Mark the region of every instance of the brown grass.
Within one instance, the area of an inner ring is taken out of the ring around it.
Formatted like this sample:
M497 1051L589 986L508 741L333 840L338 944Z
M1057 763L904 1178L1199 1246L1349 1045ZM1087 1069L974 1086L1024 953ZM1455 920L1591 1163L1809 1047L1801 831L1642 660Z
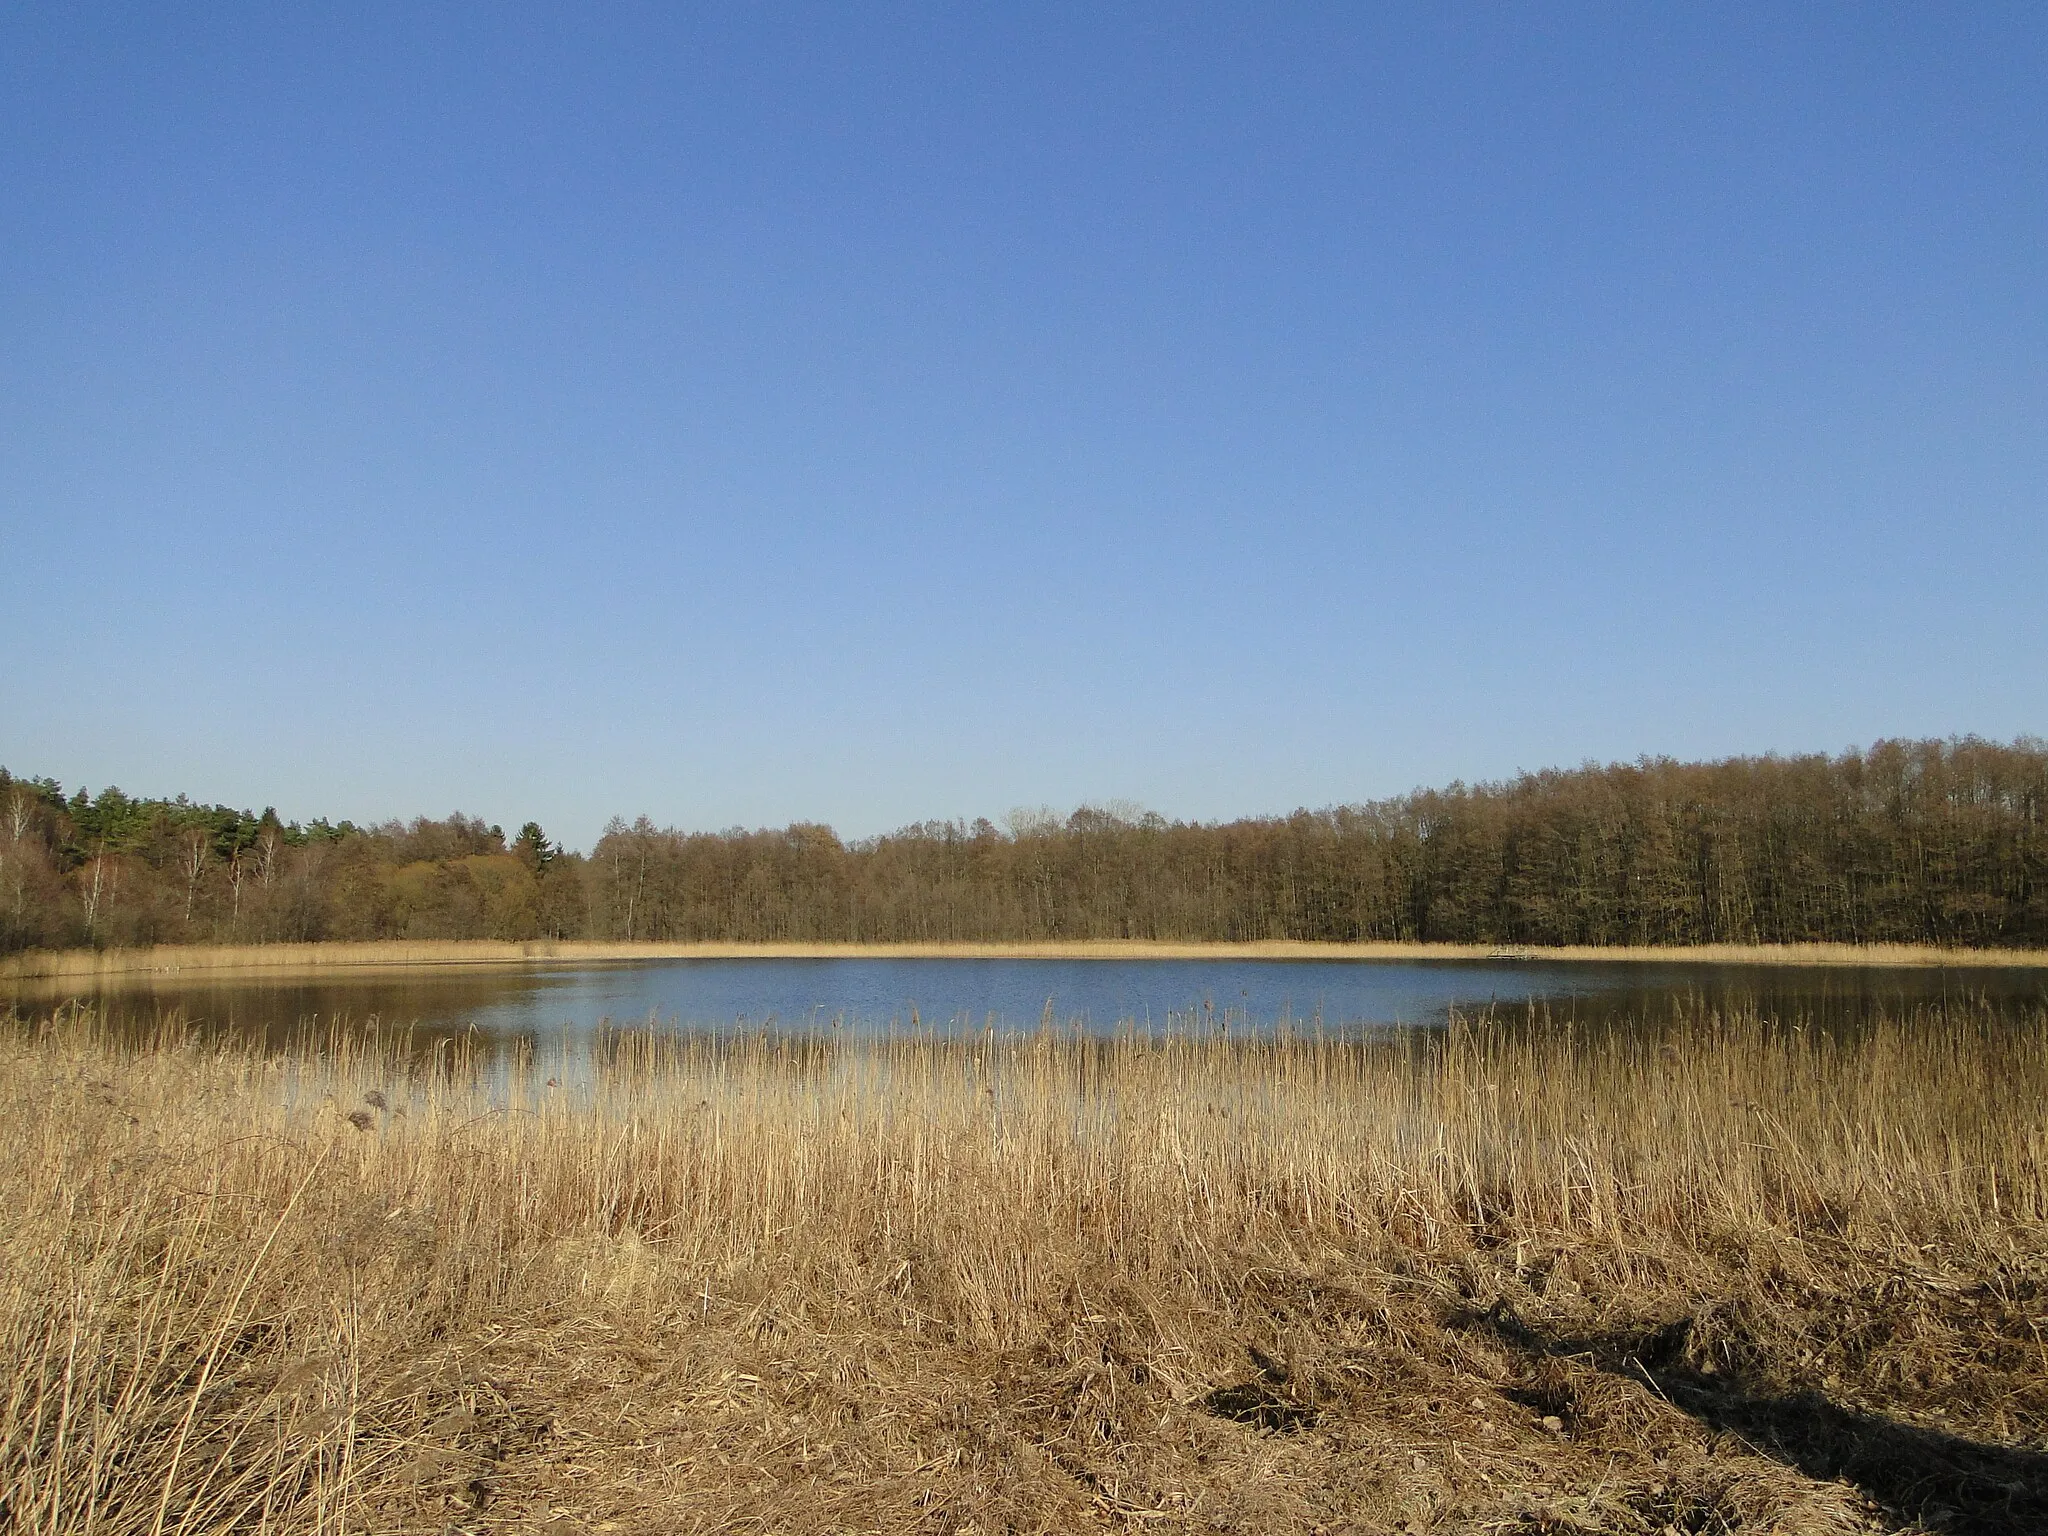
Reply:
M1387 961L1485 959L1505 956L1553 961L1929 967L1961 965L2048 968L2048 950L1960 949L1929 945L1851 944L1530 947L1428 943L1331 943L1276 940L1244 943L1111 940L1022 943L780 944L559 941L425 940L237 945L167 945L144 949L30 951L0 958L0 981L62 983L219 970L314 976L341 970L427 966L489 966L721 958L964 958L1294 960Z
M0 1033L0 1528L24 1532L1163 1532L2028 1530L2048 1519L2047 1018L2018 1029L1961 1011L1885 1022L1849 1040L1711 1016L1630 1036L1564 1037L1465 1024L1420 1045L1043 1035L879 1041L613 1036L590 1056L512 1060L339 1032L278 1054L183 1033L123 1044L74 1012Z

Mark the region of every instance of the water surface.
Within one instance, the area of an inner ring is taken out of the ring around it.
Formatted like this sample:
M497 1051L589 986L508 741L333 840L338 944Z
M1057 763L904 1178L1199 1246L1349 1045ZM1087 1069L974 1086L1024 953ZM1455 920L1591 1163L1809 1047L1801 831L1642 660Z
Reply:
M606 1025L676 1029L769 1029L877 1033L906 1030L1033 1029L1046 1022L1103 1033L1118 1029L1270 1031L1282 1027L1344 1031L1442 1027L1454 1012L1571 1021L1590 1027L1667 1019L1683 1008L1755 1009L1770 1017L1825 1026L1852 1025L1878 1012L1907 1013L1926 1005L1968 1000L2016 1018L2048 1004L2048 969L1754 966L1716 964L1515 960L1373 961L1190 959L954 959L851 957L807 959L696 959L509 969L433 966L341 973L316 979L192 974L90 983L74 994L126 1027L147 1027L173 1009L200 1023L282 1039L306 1026L345 1021L414 1026L426 1036L476 1031L495 1038L576 1039ZM48 998L18 1004L24 1013L48 1011Z

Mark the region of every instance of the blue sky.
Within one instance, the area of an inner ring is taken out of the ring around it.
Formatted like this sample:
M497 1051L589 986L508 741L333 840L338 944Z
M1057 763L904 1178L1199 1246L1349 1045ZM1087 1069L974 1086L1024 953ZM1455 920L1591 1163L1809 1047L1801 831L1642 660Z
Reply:
M612 813L698 828L822 819L855 836L914 820L1119 797L1192 819L1276 812L1587 760L1835 749L1885 736L2048 730L2048 12L2038 7L403 6L10 6L0 13L0 557L11 644L0 674L0 764L78 782L360 819L461 809L589 842Z

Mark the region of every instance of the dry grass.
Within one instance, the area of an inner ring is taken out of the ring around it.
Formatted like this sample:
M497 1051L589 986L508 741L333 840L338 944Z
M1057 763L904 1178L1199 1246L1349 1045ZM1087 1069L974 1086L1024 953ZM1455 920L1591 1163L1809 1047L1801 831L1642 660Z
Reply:
M2047 1040L1961 1012L1885 1022L1849 1042L1716 1017L1628 1037L1544 1038L1474 1025L1416 1046L1043 1036L878 1042L618 1036L585 1060L492 1061L341 1033L280 1054L181 1034L122 1045L74 1013L0 1033L0 1528L23 1532L1147 1532L2028 1530L2048 1521Z
M1306 960L1380 961L1469 960L1506 957L1564 961L1830 966L1977 967L2048 968L2048 951L2033 949L1956 949L1931 945L1849 944L1525 947L1436 943L1263 941L1238 943L1131 940L888 944L558 941L425 940L224 945L166 945L143 949L31 951L0 957L0 981L45 984L21 988L30 994L60 995L66 983L220 970L312 977L347 970L456 965L502 967L583 962L732 958L896 958Z

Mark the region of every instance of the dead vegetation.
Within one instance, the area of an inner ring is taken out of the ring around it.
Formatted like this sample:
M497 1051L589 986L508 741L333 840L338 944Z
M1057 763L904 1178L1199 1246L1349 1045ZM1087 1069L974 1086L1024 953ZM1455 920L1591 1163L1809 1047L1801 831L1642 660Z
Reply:
M281 1054L180 1031L125 1044L74 1013L0 1032L0 1528L25 1532L1371 1532L2017 1531L2048 1526L2048 1051L2038 1018L2019 1028L1957 1008L1830 1038L1749 1018L1698 1017L1598 1039L1466 1025L1418 1044L1039 1036L888 1040L615 1036L587 1055L514 1059L340 1031Z
M1963 948L1924 944L1849 943L1529 946L1419 942L1262 940L1245 942L1087 939L1058 941L889 943L817 942L804 943L432 940L298 943L161 945L134 949L31 950L0 957L0 1001L42 999L46 1004L75 994L79 982L145 986L225 972L287 977L325 977L354 972L459 966L516 970L526 966L696 959L882 958L895 959L1137 959L1274 960L1375 962L1511 959L1561 962L2041 970L2048 967L2048 950L2036 948Z

